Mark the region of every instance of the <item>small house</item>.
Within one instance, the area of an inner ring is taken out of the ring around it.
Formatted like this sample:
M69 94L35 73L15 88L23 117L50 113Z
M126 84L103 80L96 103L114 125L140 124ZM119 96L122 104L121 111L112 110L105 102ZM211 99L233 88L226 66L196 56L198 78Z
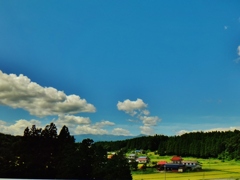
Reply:
M164 166L164 170L167 171L180 172L184 172L186 168L186 167L183 163L182 165L182 160L183 160L181 156L173 156L171 159L171 163L166 163Z
M164 165L167 164L167 161L159 161L157 164L157 170L162 171L164 170Z
M136 161L140 164L145 164L150 162L150 159L146 156L141 156L137 158Z
M186 167L188 170L201 170L202 168L202 166L200 162L193 160L192 161L190 160L186 161L182 161L182 162Z
M127 158L129 163L131 162L135 162L137 160L138 156L135 154L129 154Z
M171 159L172 163L178 164L182 164L183 159L182 158L181 156L173 156Z

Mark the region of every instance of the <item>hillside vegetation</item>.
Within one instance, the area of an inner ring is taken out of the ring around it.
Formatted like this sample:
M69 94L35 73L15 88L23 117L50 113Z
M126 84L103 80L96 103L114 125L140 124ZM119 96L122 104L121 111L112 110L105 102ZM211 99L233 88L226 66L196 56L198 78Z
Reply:
M202 165L202 171L189 171L184 173L168 172L160 172L153 168L153 169L150 168L145 171L133 171L132 174L133 180L155 180L159 179L176 180L176 179L181 180L205 180L203 179L210 180L208 179L215 180L221 180L225 179L232 180L236 180L240 179L240 161L231 160L229 161L227 160L223 162L224 161L214 158L208 158L208 159L189 157L183 157L184 160L195 160L199 161ZM169 162L172 157L173 156L162 156L156 155L153 153L147 153L148 156L151 157L151 161L157 161L165 160Z
M232 160L232 159L239 160L240 158L240 130L234 130L236 131L218 132L219 131L203 133L205 132L196 132L180 135L182 136L172 136L170 137L162 135L148 136L140 137L121 141L101 142L97 142L96 145L101 145L109 151L116 151L122 149L126 151L140 149L144 150L145 152L149 151L153 151L163 156L168 155L175 155L196 157L203 158L218 158L224 161L225 159Z
M152 161L157 161L161 158L173 155L179 155L183 157L189 157L206 159L213 158L218 158L218 162L226 163L227 161L240 159L240 131L216 132L207 132L209 133L200 132L190 133L179 136L172 136L170 137L162 135L146 136L120 141L104 141L95 143L90 139L85 139L80 143L75 143L74 137L70 135L67 127L65 125L57 135L57 127L52 123L43 129L38 129L34 124L29 130L28 126L23 133L23 136L13 136L0 133L0 178L47 178L96 179L132 179L131 172L134 176L139 176L134 172L129 171L131 168L126 157L126 153L130 153L138 149L144 154L151 152L149 155ZM116 152L112 159L107 159L107 152Z
M56 126L52 123L42 130L33 125L31 129L26 128L22 136L15 136L0 134L0 178L13 178L36 179L96 179L103 180L122 179L131 180L132 178L128 162L123 153L121 152L116 153L111 159L107 159L107 151L100 146L96 146L91 139L86 139L79 143L74 143L74 137L70 135L67 127L63 126L58 136Z

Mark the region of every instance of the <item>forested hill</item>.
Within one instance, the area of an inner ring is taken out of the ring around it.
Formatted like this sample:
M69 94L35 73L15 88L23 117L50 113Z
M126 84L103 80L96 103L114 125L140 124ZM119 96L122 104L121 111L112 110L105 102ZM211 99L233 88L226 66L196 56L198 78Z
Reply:
M174 155L189 156L207 158L211 157L223 159L240 159L240 133L239 129L234 131L218 132L219 131L211 132L196 132L184 134L180 136L172 136L170 137L162 135L148 136L140 137L121 141L101 142L97 142L96 145L101 145L109 151L115 151L120 149L124 149L125 151L134 150L139 150L141 149L147 151L147 150L151 151L155 151L161 155Z
M75 143L74 138L69 132L67 127L64 125L58 135L56 125L52 123L44 128L45 129L38 128L34 125L30 128L27 127L23 133L23 136L14 136L2 134L0 132L0 178L10 178L33 179L94 179L103 180L122 179L131 180L132 178L129 164L122 151L118 151L111 159L107 159L107 152L103 147L95 145L92 139L85 139L80 143Z
M129 165L124 153L135 150L152 151L162 156L167 155L172 155L189 156L207 158L213 157L223 160L229 160L233 159L240 160L240 131L214 132L197 132L185 134L178 136L172 136L168 137L163 135L145 136L119 141L110 141L94 142L90 139L86 139L79 143L75 143L74 139L65 125L57 135L57 130L55 125L52 123L43 129L38 129L33 125L31 129L26 128L22 136L13 136L0 133L0 177L7 178L50 178L95 179L114 179L116 176L123 179L132 179ZM114 151L118 153L110 160L107 159L107 151Z

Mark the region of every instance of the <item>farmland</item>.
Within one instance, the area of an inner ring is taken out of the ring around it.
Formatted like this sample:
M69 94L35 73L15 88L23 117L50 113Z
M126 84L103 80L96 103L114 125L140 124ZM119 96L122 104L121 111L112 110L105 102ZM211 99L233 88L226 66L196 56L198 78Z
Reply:
M132 174L133 180L152 180L159 179L176 180L174 179L183 180L200 180L207 179L205 180L214 179L240 179L240 161L233 161L235 160L222 162L221 160L215 159L205 159L195 158L187 157L189 158L184 158L184 160L188 160L192 159L197 160L202 163L202 167L203 167L202 171L196 172L186 172L182 173L166 172L168 173L163 172L159 172L154 169L149 169L145 171L138 171L132 172ZM148 154L151 159L152 163L154 161L165 160L170 161L168 160L172 157L170 156L162 156L153 155L153 153Z

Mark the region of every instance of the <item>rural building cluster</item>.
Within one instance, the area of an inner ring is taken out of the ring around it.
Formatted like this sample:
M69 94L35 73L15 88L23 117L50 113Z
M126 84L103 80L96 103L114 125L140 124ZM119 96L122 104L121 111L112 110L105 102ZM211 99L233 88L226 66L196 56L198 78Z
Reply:
M169 162L161 160L159 162L158 161L156 166L155 166L158 171L168 171L177 172L194 171L198 171L202 170L202 164L195 160L190 160L184 161L182 157L180 156L174 156L170 159L171 161ZM136 154L129 154L127 158L129 163L137 162L139 164L145 166L151 161L149 157L147 156L139 156Z

